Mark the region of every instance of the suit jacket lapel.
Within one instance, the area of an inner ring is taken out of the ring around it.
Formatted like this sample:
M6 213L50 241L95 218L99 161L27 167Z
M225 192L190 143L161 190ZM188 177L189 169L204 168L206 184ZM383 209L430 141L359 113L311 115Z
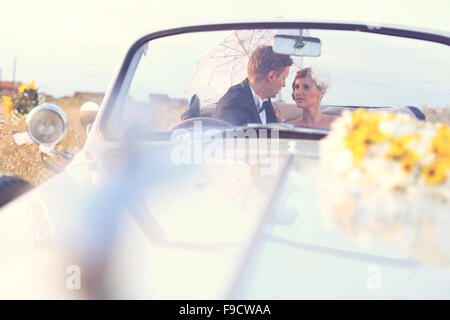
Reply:
M244 104L245 104L245 108L252 114L253 122L256 123L262 123L261 119L257 110L256 104L255 104L253 96L248 79L247 77L241 84L245 88L247 100ZM270 98L269 100L269 107L266 111L266 123L274 122L278 122L273 108L273 106Z
M269 101L269 107L270 108L266 109L266 123L275 122L277 122L277 120L273 107L271 100L270 98Z
M245 103L245 108L251 113L253 120L254 123L262 123L258 112L257 109L249 83L248 78L246 78L242 83L243 87L245 88L247 101Z

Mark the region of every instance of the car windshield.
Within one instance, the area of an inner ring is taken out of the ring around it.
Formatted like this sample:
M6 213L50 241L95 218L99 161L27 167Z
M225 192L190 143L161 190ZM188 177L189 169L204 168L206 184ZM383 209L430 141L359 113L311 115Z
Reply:
M331 122L346 108L365 107L403 112L418 117L423 113L429 115L428 120L444 120L448 110L450 95L446 87L450 77L449 47L442 44L402 37L353 31L306 29L296 28L284 29L276 28L192 32L156 38L142 43L119 80L121 84L109 109L107 120L103 126L106 132L113 133L121 132L125 127L139 125L150 131L168 131L188 119L202 117L229 121L228 117L222 118L217 111L218 103L230 87L242 84L247 77L247 68L250 56L260 46L274 46L274 36L279 35L300 35L304 37L313 37L320 40L320 54L316 56L291 56L292 64L285 80L281 79L269 97L277 117L272 119L267 110L264 118L256 113L236 125L246 125L250 123L283 122L296 127L329 128ZM313 87L309 92L295 93L298 97L294 100L293 84L298 71L306 68L312 69L312 77L301 79L301 86ZM320 106L321 121L308 118L315 106ZM239 96L237 109L248 108L245 98Z

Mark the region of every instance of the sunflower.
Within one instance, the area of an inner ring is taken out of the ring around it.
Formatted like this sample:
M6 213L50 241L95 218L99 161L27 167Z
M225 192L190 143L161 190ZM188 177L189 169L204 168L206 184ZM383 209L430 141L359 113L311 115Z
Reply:
M379 130L379 122L383 118L381 114L365 111L362 109L358 109L352 113L352 128L345 138L345 144L348 149L350 149L353 155L354 163L360 164L365 155L367 149L370 145L385 141L389 139L389 136Z
M33 79L32 82L30 84L26 84L24 83L19 86L18 91L20 93L22 93L27 90L33 90L34 92L35 88L35 83Z
M403 157L402 162L402 168L406 173L410 173L415 165L419 162L419 155L414 151L410 151Z
M414 138L418 138L418 136L414 134L408 134L401 137L392 139L391 142L390 151L386 156L387 158L396 159L400 159L407 155L408 151L408 147L410 143Z
M441 183L446 179L448 166L446 162L441 160L442 161L436 161L426 166L422 169L422 173L426 182L431 185L436 185Z
M437 134L433 139L431 145L431 150L436 156L445 157L449 157L450 155L450 143L449 145L450 137L450 127L445 125L443 125L439 127Z
M13 101L11 97L7 96L2 96L3 102L4 103L6 107L6 111L8 115L9 116L10 116L14 105L13 106Z

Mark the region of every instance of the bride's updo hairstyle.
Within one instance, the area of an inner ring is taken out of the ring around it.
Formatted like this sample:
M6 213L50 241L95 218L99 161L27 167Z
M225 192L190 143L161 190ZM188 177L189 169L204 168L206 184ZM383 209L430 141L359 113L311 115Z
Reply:
M306 68L300 69L297 73L295 78L292 84L292 98L295 100L294 94L295 82L298 79L304 79L304 78L312 80L315 84L319 90L325 90L327 89L329 85L329 81L327 76L326 76L324 72L318 70L317 68L313 67L308 67Z

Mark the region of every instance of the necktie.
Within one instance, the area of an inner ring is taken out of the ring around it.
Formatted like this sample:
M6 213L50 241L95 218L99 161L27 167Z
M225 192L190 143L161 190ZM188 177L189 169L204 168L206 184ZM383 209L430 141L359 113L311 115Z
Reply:
M266 109L266 107L267 109L269 105L269 101L267 100L263 102L261 108L260 106L259 113L260 113Z

